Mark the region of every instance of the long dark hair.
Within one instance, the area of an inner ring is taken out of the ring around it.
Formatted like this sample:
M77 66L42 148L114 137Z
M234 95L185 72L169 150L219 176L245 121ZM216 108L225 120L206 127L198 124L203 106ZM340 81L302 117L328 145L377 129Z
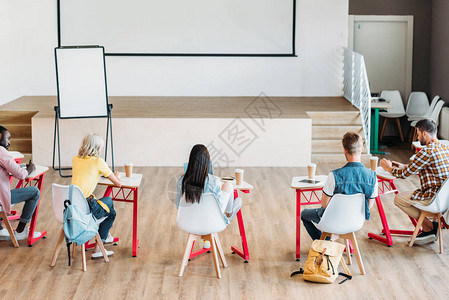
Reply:
M182 194L184 195L186 203L199 203L208 173L209 169L210 161L210 156L208 151L206 147L201 144L196 144L192 149L190 153L189 159L188 166L182 181Z

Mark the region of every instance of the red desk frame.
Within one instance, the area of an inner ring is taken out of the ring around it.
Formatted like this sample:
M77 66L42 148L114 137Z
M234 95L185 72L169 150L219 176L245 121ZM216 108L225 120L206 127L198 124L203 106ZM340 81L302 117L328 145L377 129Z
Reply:
M137 238L137 234L138 204L138 187L122 187L109 186L108 185L103 197L111 197L114 201L123 202L133 203L133 223L132 246L132 256L135 257L137 256L137 252L139 241ZM87 248L91 248L96 244L94 243L87 245ZM116 242L120 239L115 238L113 242ZM114 188L118 190L114 194Z
M308 205L321 204L321 198L317 195L316 191L321 191L324 187L315 187L313 188L304 188L302 189L296 188L296 260L299 261L300 259L300 242L301 222L301 205ZM301 202L302 197L307 201ZM315 202L313 202L313 198L317 198ZM306 194L311 193L308 195Z
M42 197L42 190L45 174L45 170L44 172L35 176L31 178L27 178L23 180L19 180L15 188L20 188L28 186L37 186L40 192L40 197L37 205L32 217L30 225L30 230L29 235L27 241L28 246L30 247L38 240L45 237L48 231L43 231L39 237L33 238L35 230L36 223L39 207L40 201ZM15 211L10 211L13 215L8 217L9 220L15 220L20 219L20 215ZM10 176L10 184L12 181L14 177ZM18 161L19 159L15 160Z
M248 263L249 261L249 253L244 225L242 214L240 209L237 214L236 213L237 217L240 234L242 242L242 246L243 250L238 249L236 246L231 246L232 253L238 255L244 259L244 263ZM189 257L189 260L197 256L210 251L210 248L206 248L195 251L193 251L193 247L192 245L192 250ZM234 189L234 199L238 197L238 191ZM241 189L240 191L244 193L248 193L251 191L246 189Z
M376 203L380 217L383 228L381 233L385 235L385 237L382 237L376 234L372 233L368 233L368 237L371 239L374 239L383 243L390 247L394 244L391 236L391 234L406 235L412 235L414 231L410 230L398 230L390 229L385 214L380 196L387 193L396 193L394 194L400 193L394 183L393 179L389 179L378 177L379 190L379 194L376 199ZM410 217L410 219L414 226L416 226L417 221Z

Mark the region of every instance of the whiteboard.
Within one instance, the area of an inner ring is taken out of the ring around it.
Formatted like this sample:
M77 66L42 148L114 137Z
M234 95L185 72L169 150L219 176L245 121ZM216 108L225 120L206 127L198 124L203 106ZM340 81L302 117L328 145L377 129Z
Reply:
M104 47L92 46L90 47L70 47L56 48L55 51L57 82L58 98L58 102L60 113L60 118L108 117L108 102L106 82L106 76L104 56Z
M246 55L292 55L294 34L294 9L295 0L156 0L59 0L60 32L60 45L103 45L108 54L211 54Z

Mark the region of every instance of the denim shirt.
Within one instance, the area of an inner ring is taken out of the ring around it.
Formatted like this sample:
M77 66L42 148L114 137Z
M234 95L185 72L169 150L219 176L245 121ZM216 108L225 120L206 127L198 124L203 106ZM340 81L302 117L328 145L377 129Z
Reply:
M371 196L374 192L374 190L377 180L375 172L365 167L362 163L358 162L350 162L346 164L346 165L339 169L332 171L335 179L335 189L334 193L344 194L351 195L355 194L360 193L365 195L365 219L368 220L370 219L370 214L368 202Z

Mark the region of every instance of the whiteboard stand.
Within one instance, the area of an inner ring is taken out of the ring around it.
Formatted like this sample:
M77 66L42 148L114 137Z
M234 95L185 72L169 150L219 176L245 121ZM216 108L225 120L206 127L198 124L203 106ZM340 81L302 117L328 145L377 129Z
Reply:
M72 175L63 175L62 172L64 170L72 170L72 167L61 167L60 143L59 128L60 111L59 106L54 106L55 114L55 118L54 139L53 152L52 167L54 170L58 170L60 176L65 178L72 177ZM109 136L110 134L111 144L111 149L112 169L115 173L114 154L113 140L112 127L112 116L111 114L113 106L112 104L108 104L107 125L106 135L105 152L105 161L107 161L107 157ZM56 143L56 139L57 141L58 167L55 167Z
M108 149L109 135L111 140L112 168L114 170L113 140L112 135L112 116L111 118L112 104L108 103L105 57L104 52L104 47L98 46L68 46L55 48L55 57L56 75L58 98L58 106L54 106L55 114L54 143L53 150L53 169L58 170L61 177L71 177L71 175L63 175L61 170L71 170L71 168L65 168L61 167L61 154L59 130L59 119L102 118L107 118L105 154L105 162L107 159L107 153ZM58 167L55 167L56 149L56 139L57 141Z

